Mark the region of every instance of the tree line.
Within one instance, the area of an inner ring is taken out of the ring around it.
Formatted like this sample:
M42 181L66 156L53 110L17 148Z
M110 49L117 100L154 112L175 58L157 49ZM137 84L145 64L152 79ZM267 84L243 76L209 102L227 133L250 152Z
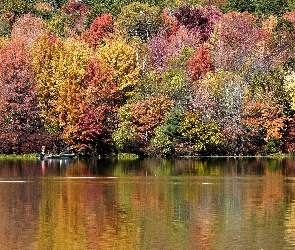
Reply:
M58 152L68 145L75 152L82 155L103 155L122 152L153 156L210 155L246 155L267 154L280 152L292 154L295 149L295 93L295 14L292 1L185 1L73 1L1 1L0 37L0 153L37 153L42 145L46 145L49 150ZM272 2L272 9L264 4Z

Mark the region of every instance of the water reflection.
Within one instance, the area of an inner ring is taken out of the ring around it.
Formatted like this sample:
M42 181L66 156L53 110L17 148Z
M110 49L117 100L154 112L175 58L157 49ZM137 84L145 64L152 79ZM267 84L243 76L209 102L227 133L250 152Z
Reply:
M294 161L290 159L279 160L258 158L203 158L201 159L175 159L171 160L151 159L128 161L119 161L115 159L105 159L101 160L91 159L36 161L0 161L0 213L1 217L0 232L1 237L0 249L211 249L295 249L295 188Z

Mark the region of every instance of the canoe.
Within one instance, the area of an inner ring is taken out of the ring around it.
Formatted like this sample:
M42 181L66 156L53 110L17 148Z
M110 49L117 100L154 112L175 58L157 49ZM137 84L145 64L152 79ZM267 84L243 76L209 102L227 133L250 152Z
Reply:
M76 155L73 153L69 154L65 153L64 154L60 154L56 155L52 154L45 156L45 158L50 159L61 159L74 158Z

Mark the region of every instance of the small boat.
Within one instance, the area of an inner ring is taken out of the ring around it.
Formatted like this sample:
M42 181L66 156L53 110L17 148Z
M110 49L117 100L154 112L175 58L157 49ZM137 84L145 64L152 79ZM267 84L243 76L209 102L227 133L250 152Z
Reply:
M50 159L63 159L74 158L76 155L73 153L62 153L57 155L53 154L52 154L45 156L45 158Z

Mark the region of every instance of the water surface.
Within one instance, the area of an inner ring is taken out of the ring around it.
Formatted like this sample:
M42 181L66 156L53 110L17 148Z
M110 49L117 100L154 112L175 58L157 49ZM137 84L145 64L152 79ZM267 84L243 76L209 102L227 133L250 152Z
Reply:
M91 159L61 160L0 161L0 249L115 249L130 250L137 249L144 250L159 249L163 250L184 249L222 250L227 249L295 249L295 161L291 159L280 160L261 158L203 158L201 159L179 159L173 160L149 159L129 161L112 159L102 160Z

